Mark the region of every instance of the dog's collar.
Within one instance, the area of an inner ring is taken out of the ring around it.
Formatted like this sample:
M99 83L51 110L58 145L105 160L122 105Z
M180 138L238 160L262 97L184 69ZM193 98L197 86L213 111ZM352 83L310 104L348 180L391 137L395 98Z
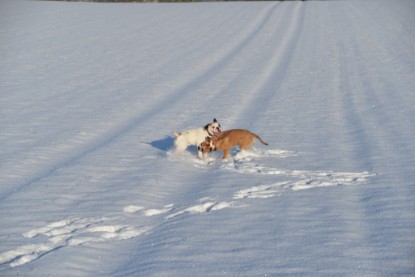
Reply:
M212 135L215 135L210 133L208 128L209 124L205 126L204 125L204 130L207 132L210 137L214 136Z

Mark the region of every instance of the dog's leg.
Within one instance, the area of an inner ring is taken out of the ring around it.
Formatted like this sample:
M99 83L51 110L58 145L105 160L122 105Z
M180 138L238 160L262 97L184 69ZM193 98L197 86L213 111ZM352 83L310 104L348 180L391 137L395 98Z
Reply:
M222 159L225 159L230 153L230 149L226 149L225 151L224 149L224 153Z
M182 140L184 139L180 136L178 137L177 137L174 143L175 145L175 151L177 152L181 152L187 149L187 145L185 141Z
M205 158L207 154L203 153L199 148L198 146L198 155L199 159L204 159Z

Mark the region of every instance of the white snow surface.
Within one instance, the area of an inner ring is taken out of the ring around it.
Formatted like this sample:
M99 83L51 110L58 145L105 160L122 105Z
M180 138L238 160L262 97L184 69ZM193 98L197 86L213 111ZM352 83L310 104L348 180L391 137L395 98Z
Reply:
M415 276L415 0L384 1L311 1L168 4L114 4L23 1L1 1L0 9L0 276ZM216 117L224 129L243 128L258 133L270 146L256 143L253 150L241 152L235 147L230 158L222 161L220 152L210 153L208 160L198 160L195 146L182 153L173 153L173 131L201 127Z

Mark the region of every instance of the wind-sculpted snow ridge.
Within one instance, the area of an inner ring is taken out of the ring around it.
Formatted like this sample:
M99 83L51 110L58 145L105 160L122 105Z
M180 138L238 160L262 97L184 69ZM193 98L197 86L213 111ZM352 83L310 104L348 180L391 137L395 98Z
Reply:
M246 203L244 199L255 199L259 200L283 195L284 190L300 190L343 185L363 185L368 178L375 175L368 172L355 173L350 172L292 170L260 166L261 158L284 158L297 156L297 152L278 149L269 149L267 150L255 150L238 152L235 156L222 161L211 158L206 161L200 160L187 153L170 153L173 162L186 159L197 167L208 167L220 164L215 170L236 172L242 174L286 176L289 180L266 184L257 185L235 191L232 198L219 200L209 197L204 197L186 206L170 204L159 207L147 208L143 206L131 204L124 207L122 211L126 214L132 214L148 217L163 216L164 220L171 220L187 214L192 215L199 215L211 212L216 212L229 208L248 208L253 202ZM65 247L70 247L113 240L120 240L133 238L142 235L148 234L157 229L161 224L153 226L136 226L114 224L115 218L107 216L92 218L68 218L50 223L45 226L25 232L22 236L31 242L0 254L0 264L2 268L19 266L33 261L49 253Z

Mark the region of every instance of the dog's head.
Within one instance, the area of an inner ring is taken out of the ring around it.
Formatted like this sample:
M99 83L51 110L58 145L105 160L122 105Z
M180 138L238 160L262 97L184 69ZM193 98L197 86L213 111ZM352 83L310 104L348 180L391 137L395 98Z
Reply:
M213 141L211 137L206 137L205 141L204 141L198 146L198 150L199 150L203 153L209 153L216 150L216 148L213 143Z
M221 132L221 126L218 121L214 117L213 122L212 122L206 125L204 128L208 133L211 136L215 136L220 134Z

